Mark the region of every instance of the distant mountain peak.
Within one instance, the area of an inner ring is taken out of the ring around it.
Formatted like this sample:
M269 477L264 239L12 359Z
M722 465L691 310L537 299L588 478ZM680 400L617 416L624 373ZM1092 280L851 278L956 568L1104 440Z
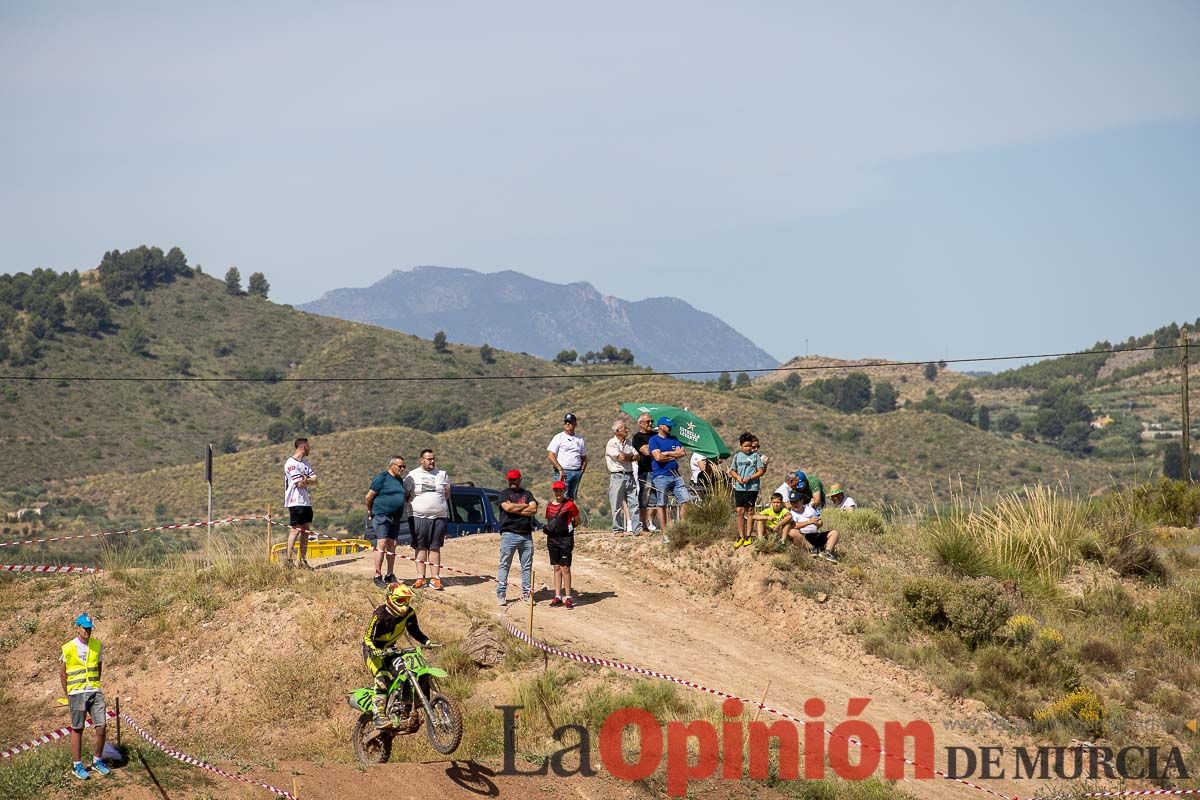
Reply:
M298 308L314 313L396 329L428 338L441 329L451 341L469 344L488 343L494 347L552 358L561 350L595 351L607 344L631 349L639 363L664 371L738 368L757 369L776 367L778 362L726 323L676 297L665 296L633 301L603 294L589 282L554 283L510 269L487 273L465 268L422 265L406 270L396 269L370 287L336 289Z

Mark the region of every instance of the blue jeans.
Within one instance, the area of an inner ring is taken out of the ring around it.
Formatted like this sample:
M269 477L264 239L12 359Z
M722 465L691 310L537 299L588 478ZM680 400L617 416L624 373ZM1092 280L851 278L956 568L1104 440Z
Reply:
M576 470L564 469L562 472L562 479L566 485L566 489L565 496L573 500L577 499L578 488L583 474L583 470Z
M665 508L668 504L668 493L673 493L677 503L682 504L688 502L693 498L689 487L679 474L673 473L663 473L653 476L652 481L654 492L654 501L657 506Z
M500 599L506 598L508 577L511 563L514 554L519 554L522 579L522 594L528 597L532 592L533 539L531 534L520 534L506 531L501 533L499 564L497 579L497 594Z

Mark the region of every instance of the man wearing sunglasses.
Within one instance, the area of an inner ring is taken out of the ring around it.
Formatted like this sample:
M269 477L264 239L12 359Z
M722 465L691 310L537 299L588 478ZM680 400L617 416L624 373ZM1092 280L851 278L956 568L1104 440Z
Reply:
M397 581L394 571L396 541L401 531L407 529L410 510L409 502L413 494L413 480L405 477L406 466L403 456L391 456L387 469L375 476L365 497L369 530L376 540L375 569L374 583L379 589ZM383 565L386 558L387 572L383 573Z

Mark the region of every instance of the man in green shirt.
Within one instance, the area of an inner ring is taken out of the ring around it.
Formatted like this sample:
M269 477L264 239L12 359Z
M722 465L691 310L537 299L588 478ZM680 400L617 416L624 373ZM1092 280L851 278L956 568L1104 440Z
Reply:
M377 587L384 588L397 581L394 571L396 541L402 530L408 528L409 508L408 504L413 494L413 484L411 478L404 477L406 466L403 456L393 456L390 460L387 470L376 475L365 498L370 531L376 538L375 573L373 581ZM387 574L383 575L383 564L386 556Z
M814 508L821 509L825 504L825 488L820 478L812 473L807 473L798 470L794 473L798 480L795 491L799 493L801 502L805 504L811 504Z

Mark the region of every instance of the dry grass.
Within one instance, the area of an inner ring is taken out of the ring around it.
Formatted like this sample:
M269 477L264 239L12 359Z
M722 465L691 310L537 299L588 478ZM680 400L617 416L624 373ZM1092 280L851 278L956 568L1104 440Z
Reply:
M969 575L990 574L997 577L1049 586L1061 579L1080 556L1080 545L1088 531L1088 513L1085 506L1059 489L1039 483L1021 491L999 496L988 504L980 496L957 493L946 510L937 510L927 530L934 552L942 563L959 573Z

